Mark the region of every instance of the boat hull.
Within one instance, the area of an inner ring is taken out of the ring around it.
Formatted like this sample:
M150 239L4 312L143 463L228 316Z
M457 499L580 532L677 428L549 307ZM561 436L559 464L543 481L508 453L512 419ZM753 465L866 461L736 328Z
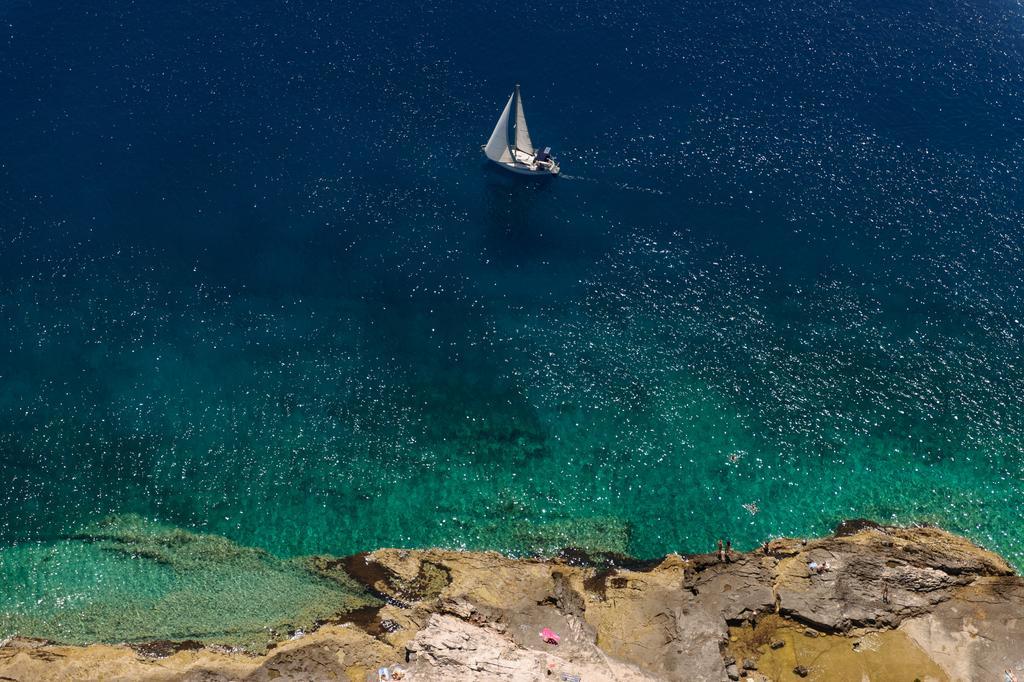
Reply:
M513 173L530 176L557 176L561 169L555 161L548 168L537 167L535 163L527 163L520 161L504 162L488 158L489 161L502 168ZM525 153L517 151L517 156L526 156ZM531 161L533 157L529 157Z
M496 165L515 174L534 176L557 176L559 172L557 165L551 169L532 169L526 166L519 164L513 164L491 161Z

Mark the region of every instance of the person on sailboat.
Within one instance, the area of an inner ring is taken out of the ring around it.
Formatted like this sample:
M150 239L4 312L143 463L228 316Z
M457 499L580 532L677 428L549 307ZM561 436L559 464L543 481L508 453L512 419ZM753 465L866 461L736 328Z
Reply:
M549 169L553 162L551 155L551 147L545 147L544 149L536 152L534 161L537 166L544 169Z

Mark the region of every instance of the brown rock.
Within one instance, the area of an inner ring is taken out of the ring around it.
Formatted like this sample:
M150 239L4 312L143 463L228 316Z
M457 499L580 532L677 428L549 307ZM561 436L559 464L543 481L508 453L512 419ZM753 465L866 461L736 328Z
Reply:
M847 523L837 536L804 542L784 538L771 541L770 552L733 553L732 563L718 563L708 556L668 557L662 562L605 561L596 567L575 556L562 560L514 560L494 553L388 550L320 562L324 571L345 572L380 596L386 604L355 612L302 637L280 643L263 657L199 646L195 643L155 642L144 645L69 647L20 638L0 643L0 678L38 681L93 679L178 680L362 679L375 668L410 660L410 680L534 680L548 672L600 681L614 675L621 680L721 680L740 676L735 660L765 676L809 675L797 660L815 660L815 674L829 677L828 665L843 666L872 654L894 662L912 648L918 669L941 670L951 680L981 679L987 671L1010 668L1024 648L1024 583L1002 559L960 538L933 528L902 529ZM856 627L858 638L877 637L883 648L855 651L847 634ZM542 644L538 632L547 626L563 637L557 648ZM822 574L807 571L811 560L831 567Z
M781 612L826 631L846 632L855 627L897 627L904 619L926 613L937 604L949 599L954 591L979 577L1012 575L1012 569L999 557L975 546L964 539L933 528L868 528L853 535L810 541L792 556L779 562L776 589ZM811 561L828 562L831 569L822 574L808 575L807 566Z

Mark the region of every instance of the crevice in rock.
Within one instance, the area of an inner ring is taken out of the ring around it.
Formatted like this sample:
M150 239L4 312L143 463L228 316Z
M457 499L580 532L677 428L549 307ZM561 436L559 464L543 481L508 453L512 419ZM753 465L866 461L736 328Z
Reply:
M583 568L610 569L619 569L637 572L649 572L664 562L665 556L653 559L640 559L617 553L592 553L580 548L569 547L561 549L556 556L557 560L568 565Z
M833 532L833 537L841 537L852 536L863 530L867 529L884 530L883 526L876 522L862 518L842 520L836 527Z
M602 600L607 599L607 578L615 574L615 569L598 569L593 575L584 579L583 584L585 590L597 596Z
M194 650L202 649L204 646L201 642L194 640L175 641L167 640L156 640L152 641L132 644L128 645L138 654L149 658L165 658L181 651Z
M451 582L451 571L441 564L429 561L421 561L416 577L411 580L404 580L394 572L378 562L371 559L369 553L359 553L338 560L347 574L364 587L375 597L399 608L410 609L413 602L436 598Z
M379 617L379 613L382 607L378 606L367 606L347 613L335 619L318 624L322 625L328 622L340 624L349 623L357 627L373 637L378 637L382 634L381 621Z
M410 609L411 605L394 597L390 594L378 588L378 584L383 584L389 589L393 590L394 573L379 563L369 560L369 552L356 554L337 560L347 574L360 584L364 586L371 595L393 606L404 609Z
M558 571L553 571L552 577L554 585L552 595L541 601L541 604L548 603L553 605L562 615L573 616L583 620L586 610L585 601L582 595L573 588L564 574Z
M781 616L822 634L839 634L844 633L857 626L852 624L846 627L833 627L826 623L822 623L797 612L782 607L778 613Z

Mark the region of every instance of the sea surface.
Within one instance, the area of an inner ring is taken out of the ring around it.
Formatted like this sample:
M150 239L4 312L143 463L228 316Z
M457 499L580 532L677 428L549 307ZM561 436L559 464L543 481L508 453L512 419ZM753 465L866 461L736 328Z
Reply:
M0 8L0 637L16 633L76 642L187 638L259 646L365 599L350 583L311 568L307 555L343 555L384 546L493 549L517 555L551 554L566 546L645 557L711 550L719 537L747 549L773 536L825 534L844 518L935 524L965 534L1024 569L1024 6L1014 0L959 2L857 0L509 3L225 0L171 2L7 0ZM564 174L551 182L514 177L488 165L479 151L517 81L535 142L553 148Z

